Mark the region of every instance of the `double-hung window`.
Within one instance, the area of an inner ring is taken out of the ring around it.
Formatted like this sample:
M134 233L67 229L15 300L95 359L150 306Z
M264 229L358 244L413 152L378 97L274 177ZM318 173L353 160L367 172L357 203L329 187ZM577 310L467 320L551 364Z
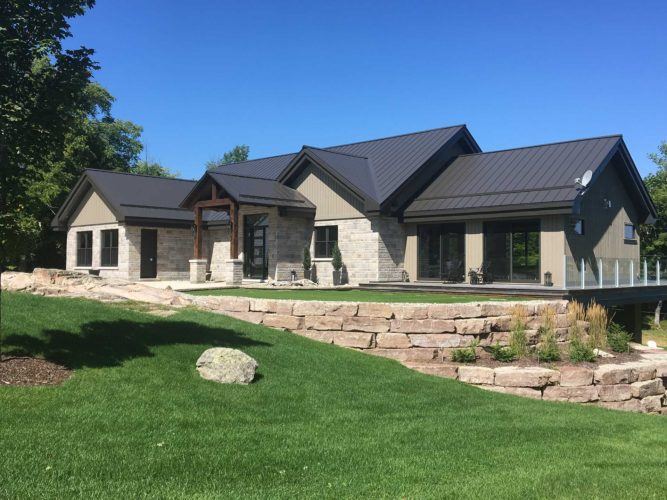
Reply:
M627 240L635 240L636 238L636 232L634 224L628 223L627 222L624 226L624 239Z
M93 231L81 231L77 233L77 252L76 263L77 267L88 267L92 266L92 249Z
M117 267L118 263L118 232L117 228L112 230L101 230L101 266L106 267Z
M315 228L315 258L331 258L333 247L338 243L338 230L337 226L324 226Z

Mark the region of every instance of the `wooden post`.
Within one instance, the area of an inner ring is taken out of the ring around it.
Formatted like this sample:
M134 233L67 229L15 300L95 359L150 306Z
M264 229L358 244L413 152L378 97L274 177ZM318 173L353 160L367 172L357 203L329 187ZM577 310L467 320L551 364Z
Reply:
M194 253L194 259L201 259L202 253L202 215L203 209L198 206L195 209L195 230Z
M218 196L217 191L217 185L214 183L211 184L212 196L211 200L216 200Z
M232 202L230 205L230 247L230 259L238 259L239 252L238 249L238 206L236 202Z

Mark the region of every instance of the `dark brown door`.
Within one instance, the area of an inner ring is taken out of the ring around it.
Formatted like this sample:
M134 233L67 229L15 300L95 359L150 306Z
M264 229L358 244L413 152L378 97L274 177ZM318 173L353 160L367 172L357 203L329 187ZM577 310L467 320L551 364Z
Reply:
M157 274L157 230L153 229L141 229L141 250L140 273L140 278L156 278Z

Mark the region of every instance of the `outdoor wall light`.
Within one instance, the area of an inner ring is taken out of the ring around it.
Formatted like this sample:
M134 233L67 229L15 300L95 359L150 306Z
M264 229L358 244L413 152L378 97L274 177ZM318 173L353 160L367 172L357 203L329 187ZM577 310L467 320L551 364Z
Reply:
M553 274L549 271L548 271L544 273L544 282L545 286L553 286L552 275Z

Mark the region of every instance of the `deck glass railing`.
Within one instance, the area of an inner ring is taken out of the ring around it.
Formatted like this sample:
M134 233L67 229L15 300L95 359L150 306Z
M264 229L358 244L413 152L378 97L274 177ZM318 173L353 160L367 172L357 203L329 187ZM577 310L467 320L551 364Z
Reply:
M667 285L667 259L662 259L655 257L648 257L644 259L576 258L569 256L565 256L564 265L565 287L571 289L629 287Z

